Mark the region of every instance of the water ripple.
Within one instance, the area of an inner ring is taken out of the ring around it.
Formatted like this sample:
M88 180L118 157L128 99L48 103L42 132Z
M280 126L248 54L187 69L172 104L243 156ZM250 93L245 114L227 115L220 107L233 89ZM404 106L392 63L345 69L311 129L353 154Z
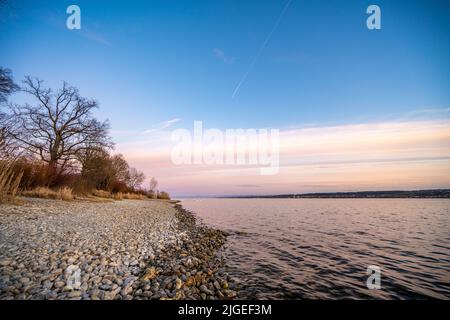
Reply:
M450 299L450 200L444 199L209 199L205 200L184 200L183 205L197 214L206 223L228 231L230 235L226 253L233 276L241 281L241 298L275 299L427 299L431 298ZM378 265L381 269L381 290L369 290L366 285L368 265Z

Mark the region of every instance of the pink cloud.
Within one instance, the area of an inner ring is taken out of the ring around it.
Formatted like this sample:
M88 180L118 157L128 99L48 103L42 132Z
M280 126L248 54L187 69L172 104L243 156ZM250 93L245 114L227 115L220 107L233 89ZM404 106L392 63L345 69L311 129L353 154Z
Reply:
M278 174L273 176L260 176L259 166L215 165L174 165L171 160L171 151L174 144L170 139L170 131L160 130L157 142L150 136L143 136L135 141L118 145L118 151L123 152L133 165L144 170L148 177L154 176L158 178L161 188L178 195L215 195L252 193L257 194L321 191L331 191L388 189L449 188L450 183L450 125L447 121L425 121L395 122L290 129L280 131L280 169ZM242 185L249 186L242 189Z

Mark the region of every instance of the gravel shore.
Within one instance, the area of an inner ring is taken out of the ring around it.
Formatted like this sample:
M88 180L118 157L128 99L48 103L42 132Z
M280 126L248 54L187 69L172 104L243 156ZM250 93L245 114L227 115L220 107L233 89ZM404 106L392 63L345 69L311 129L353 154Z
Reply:
M219 253L226 240L226 233L197 224L194 217L179 206L168 202L152 200L127 200L111 202L65 201L26 198L23 205L0 205L0 299L216 299L231 299L237 296L233 282L224 270L225 263Z

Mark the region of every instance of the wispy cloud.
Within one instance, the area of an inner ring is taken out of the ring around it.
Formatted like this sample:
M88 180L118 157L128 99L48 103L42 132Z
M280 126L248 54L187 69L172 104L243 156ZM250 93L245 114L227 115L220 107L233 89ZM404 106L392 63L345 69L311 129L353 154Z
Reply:
M251 184L239 184L241 185L237 185L237 187L246 188L259 188L263 187L261 185Z
M448 107L444 107L446 108L428 108L412 111L407 113L402 119L406 119L404 120L410 119L419 118L425 116L426 116L430 118L436 117L437 118L445 116L449 116L450 112L450 108Z
M111 45L111 43L105 38L100 34L89 29L84 27L82 27L79 34L83 37L87 39L102 45L110 47Z
M282 11L279 16L271 30L268 34L255 57L252 61L249 67L240 80L236 86L232 94L232 98L234 98L238 92L240 88L246 80L251 71L259 58L266 47L273 34L276 30L290 5L292 1L293 0L288 0Z
M170 127L181 120L180 118L174 118L160 123L156 126L153 128L148 129L143 132L145 134L154 133L154 132L166 129Z
M235 58L234 57L230 57L226 55L222 49L218 48L214 48L213 51L213 55L218 59L222 61L223 63L228 64L232 64L235 62Z
M164 188L176 194L228 194L251 193L259 194L292 192L361 190L366 189L394 189L437 188L450 187L450 125L447 119L399 121L330 126L317 126L302 128L288 128L280 131L280 172L274 176L261 176L257 166L198 165L174 165L171 161L171 152L174 142L170 140L170 129L166 130L176 120L161 122L158 126L167 128L151 135L140 135L140 141L118 144L118 149L125 154L135 166L145 169L149 176L157 176L164 184Z
M55 28L60 29L66 30L70 34L74 34L88 40L96 43L102 45L110 47L112 43L99 31L103 28L97 23L86 24L82 14L82 21L80 30L68 30L66 26L66 20L67 16L65 14L61 14L61 10L48 10L43 12L38 12L38 13L43 21L48 24Z

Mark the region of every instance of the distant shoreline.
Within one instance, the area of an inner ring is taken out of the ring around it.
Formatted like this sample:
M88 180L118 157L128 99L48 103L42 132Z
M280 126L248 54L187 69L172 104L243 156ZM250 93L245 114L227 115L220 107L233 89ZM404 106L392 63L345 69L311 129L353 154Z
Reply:
M254 195L232 196L215 197L218 198L224 198L233 199L242 198L246 199L251 198L384 198L382 199L391 198L450 198L450 189L432 189L430 190L420 190L404 191L400 190L382 191L371 191L349 192L312 193L287 194L271 195Z

